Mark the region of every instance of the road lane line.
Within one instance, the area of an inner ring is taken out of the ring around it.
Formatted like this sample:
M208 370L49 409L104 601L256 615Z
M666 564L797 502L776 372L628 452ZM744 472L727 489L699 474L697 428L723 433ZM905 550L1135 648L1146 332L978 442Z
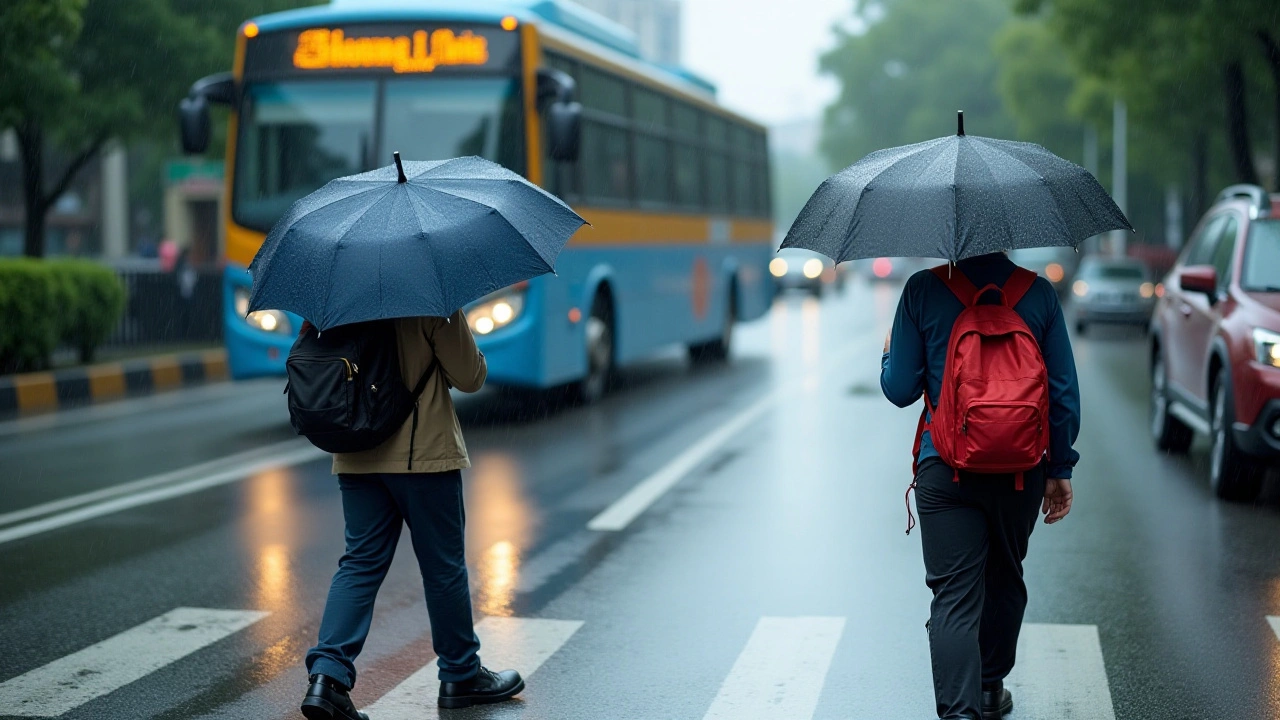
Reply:
M577 621L500 617L490 616L476 624L476 632L481 641L481 654L487 666L495 670L512 669L518 670L526 680L572 636L584 623ZM433 660L387 693L364 711L378 720L423 720L439 717L437 702L439 687L436 664Z
M1280 616L1268 616L1267 619L1276 635L1278 640L1280 640Z
M0 545L120 511L179 497L222 485L240 481L261 471L296 465L328 455L312 446L294 441L292 449L267 456L234 464L221 470L198 476L184 482L173 482L175 478L167 478L163 475L138 481L140 489L114 498L110 488L97 492L106 494L107 499L33 521L0 529ZM144 489L164 482L174 483L150 489ZM55 501L49 504L69 502L75 498L69 498L64 501Z
M94 699L112 692L259 621L270 613L257 611L223 610L181 607L103 641L0 684L0 713L23 717L58 717Z
M1024 719L1053 720L1068 718L1075 720L1116 720L1097 628L1092 625L1023 624L1017 651L1017 664L1006 682L1014 696L1016 717Z
M762 415L781 398L781 390L767 395L741 411L638 484L588 522L587 529L599 531L619 531L624 529L675 485L725 443Z
M844 630L845 619L841 617L761 617L703 720L805 720L813 716L837 645Z
M265 456L273 457L303 447L311 447L305 441L292 440L261 447L151 476L141 479L111 486L94 491L52 501L10 512L0 514L0 527L31 518L46 515L101 500L183 480L202 476L249 461L259 459ZM324 454L317 452L316 458Z

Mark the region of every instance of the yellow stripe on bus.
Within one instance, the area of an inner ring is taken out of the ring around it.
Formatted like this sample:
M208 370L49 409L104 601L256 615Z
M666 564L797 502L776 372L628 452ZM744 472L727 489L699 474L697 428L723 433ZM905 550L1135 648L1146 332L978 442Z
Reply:
M574 247L637 244L710 244L714 241L749 244L769 242L773 235L773 222L767 219L732 218L695 214L663 214L620 209L576 207L576 211L592 224L581 228L569 244ZM264 235L228 222L226 240L226 259L247 268L264 239Z

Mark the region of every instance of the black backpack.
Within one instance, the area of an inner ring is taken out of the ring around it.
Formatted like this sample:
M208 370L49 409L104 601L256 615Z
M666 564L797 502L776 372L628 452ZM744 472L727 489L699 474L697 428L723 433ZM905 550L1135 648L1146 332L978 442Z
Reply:
M401 376L394 320L381 320L340 326L320 332L311 323L305 323L286 360L288 406L292 427L318 448L333 453L359 452L377 447L397 432L412 413L416 432L417 402L437 364L435 357L413 390L407 388Z

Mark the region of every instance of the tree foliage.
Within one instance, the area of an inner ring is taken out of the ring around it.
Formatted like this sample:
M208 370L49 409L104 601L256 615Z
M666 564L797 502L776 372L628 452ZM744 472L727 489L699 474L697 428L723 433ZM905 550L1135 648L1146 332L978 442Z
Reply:
M0 129L11 126L17 134L22 162L26 221L25 253L43 255L44 216L78 173L109 142L172 141L174 108L194 79L231 66L236 27L247 18L262 12L313 3L302 0L8 0L0 4L0 111ZM50 158L55 155L63 160L55 169Z
M1010 18L1007 0L967 0L963 2L938 2L934 0L856 0L854 10L861 32L837 28L837 44L821 60L821 69L837 78L841 86L840 95L825 113L822 149L835 166L845 166L876 149L927 140L956 131L956 110L965 111L967 132L974 135L1011 136L1014 127L996 91L997 62L991 51L993 38Z

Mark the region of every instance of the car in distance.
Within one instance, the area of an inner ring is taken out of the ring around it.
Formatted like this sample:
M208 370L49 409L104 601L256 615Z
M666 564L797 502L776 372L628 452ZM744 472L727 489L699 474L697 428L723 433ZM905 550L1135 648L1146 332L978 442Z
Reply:
M844 283L844 272L835 265L831 259L812 251L800 248L783 248L769 263L769 270L774 279L778 292L789 290L804 290L820 297L828 286L842 291Z
M1082 261L1072 284L1072 305L1077 333L1084 334L1091 324L1121 324L1147 328L1155 303L1157 290L1144 263L1130 258L1110 258L1090 255Z
M1270 195L1258 186L1239 185L1226 188L1203 218L1164 283L1165 291L1156 306L1151 325L1151 431L1157 448L1171 452L1186 452L1196 431L1209 435L1211 446L1209 462L1210 483L1219 498L1249 501L1257 497L1265 469L1280 460L1280 195Z
M1048 280L1061 295L1071 286L1076 268L1079 263L1079 253L1071 247L1043 247L1010 250L1009 256L1012 261L1020 266L1033 271Z
M941 263L945 261L936 259L905 257L881 257L855 261L858 272L871 281L901 281L905 280L915 273Z

